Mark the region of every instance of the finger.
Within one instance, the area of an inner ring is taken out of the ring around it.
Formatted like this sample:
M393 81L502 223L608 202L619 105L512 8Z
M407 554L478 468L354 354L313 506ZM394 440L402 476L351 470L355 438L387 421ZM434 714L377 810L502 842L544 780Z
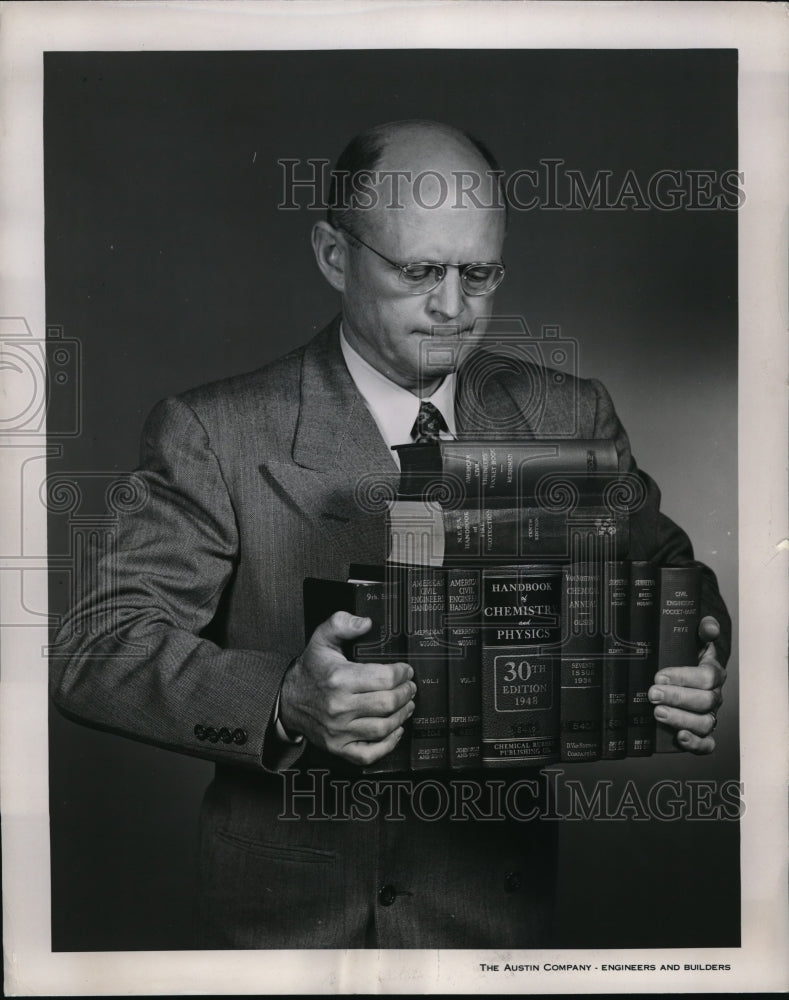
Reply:
M703 713L718 710L722 703L722 696L720 688L715 688L708 690L693 688L684 688L676 686L654 686L649 689L648 694L649 701L654 705L662 704L670 707L674 707L695 713Z
M309 643L325 645L335 649L341 650L344 642L358 637L366 633L373 626L370 618L353 615L345 611L337 611L328 619L320 624L313 633Z
M409 702L398 711L387 717L360 717L348 723L347 730L348 734L355 740L371 741L375 742L380 741L388 737L392 731L403 726L414 712L414 702Z
M655 685L672 685L683 687L710 690L716 687L721 687L725 680L725 672L715 660L704 660L696 666L680 666L661 668L654 680Z
M676 731L687 730L698 737L708 737L712 732L717 722L711 711L700 714L660 705L654 711L655 718Z
M372 764L394 750L404 733L404 729L400 726L382 740L375 742L369 742L361 741L348 743L336 752L347 761L364 766Z
M408 704L412 703L417 691L416 684L409 680L391 690L378 691L373 693L367 692L352 696L351 710L356 718L391 716Z
M682 730L676 734L675 740L677 744L682 750L686 750L699 755L708 754L713 752L716 746L716 741L712 735L702 737L686 730Z
M354 693L373 692L392 690L406 682L410 681L413 676L413 669L406 663L399 662L390 664L371 663L357 664L350 664L339 673L339 678L344 687L350 692Z
M699 639L703 642L711 642L715 640L720 636L721 632L720 626L716 618L712 616L706 616L699 622L698 633Z

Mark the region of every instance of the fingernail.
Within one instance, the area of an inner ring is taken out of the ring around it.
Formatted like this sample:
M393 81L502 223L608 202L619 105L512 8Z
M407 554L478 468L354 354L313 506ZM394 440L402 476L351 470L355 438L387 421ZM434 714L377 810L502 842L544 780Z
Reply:
M690 733L686 732L682 732L678 735L678 739L683 743L689 743L691 739Z
M362 627L366 626L369 619L365 617L354 617L352 622L352 626L357 629L361 629Z
M654 703L658 703L664 701L664 692L659 688L654 688L649 691L648 696L650 701Z
M662 684L667 685L671 683L670 678L665 675L658 675L655 679L655 684Z
M417 686L412 680L411 685L411 692L412 698L416 695L417 691Z
M666 720L669 714L667 708L663 707L658 707L654 713L655 717L660 720Z
M408 668L408 672L407 677L409 679L413 678L414 674L414 672L413 668L409 666Z

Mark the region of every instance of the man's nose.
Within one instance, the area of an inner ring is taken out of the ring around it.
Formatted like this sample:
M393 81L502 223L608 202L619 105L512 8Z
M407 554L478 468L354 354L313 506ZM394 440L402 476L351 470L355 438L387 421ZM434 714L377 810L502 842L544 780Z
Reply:
M463 310L465 304L459 269L455 267L449 266L443 279L430 294L428 301L428 306L431 313L438 316L441 322L445 322L458 316Z

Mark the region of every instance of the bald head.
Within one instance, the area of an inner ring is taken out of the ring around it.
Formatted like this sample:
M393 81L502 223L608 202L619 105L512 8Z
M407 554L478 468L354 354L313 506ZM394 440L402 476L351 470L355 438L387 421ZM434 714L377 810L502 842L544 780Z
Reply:
M502 172L492 154L479 140L467 133L443 123L419 120L406 120L377 125L352 139L340 156L333 172L327 220L349 232L362 234L381 222L381 211L411 209L442 212L471 208L507 213L501 180Z

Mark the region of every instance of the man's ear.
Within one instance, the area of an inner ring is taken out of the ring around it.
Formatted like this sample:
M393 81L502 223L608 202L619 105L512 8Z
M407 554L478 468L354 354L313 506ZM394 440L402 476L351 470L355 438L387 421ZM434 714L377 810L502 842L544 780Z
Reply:
M347 247L341 235L327 221L319 221L314 226L312 232L312 246L319 269L331 286L342 294L345 288L345 271L347 259Z

